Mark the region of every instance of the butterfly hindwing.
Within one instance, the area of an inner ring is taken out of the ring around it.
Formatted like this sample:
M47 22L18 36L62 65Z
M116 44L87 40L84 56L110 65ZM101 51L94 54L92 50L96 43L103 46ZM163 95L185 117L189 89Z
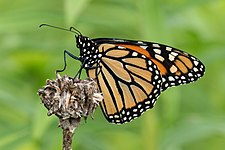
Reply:
M128 48L122 46L118 46L114 44L100 44L99 47L99 51L102 52L102 56L100 60L98 69L91 69L87 71L89 77L96 78L99 88L103 94L104 99L101 105L103 112L105 116L109 122L117 123L121 123L128 122L141 115L145 111L153 107L160 93L161 83L162 81L160 73L155 64L144 55Z

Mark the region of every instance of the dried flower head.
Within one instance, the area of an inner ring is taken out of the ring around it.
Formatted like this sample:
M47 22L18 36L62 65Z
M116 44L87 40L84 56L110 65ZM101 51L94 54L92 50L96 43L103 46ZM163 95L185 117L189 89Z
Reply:
M39 90L38 93L44 106L48 109L48 115L50 115L54 114L59 117L60 121L60 125L63 129L62 122L64 122L64 124L67 119L70 119L70 123L72 123L71 119L76 119L80 120L82 117L85 119L90 115L93 119L93 115L94 111L99 104L103 98L101 94L102 93L99 93L97 88L96 83L93 79L88 78L84 80L82 80L75 78L76 79L66 76L61 77L58 73L56 76L56 80L47 80L46 82L46 86ZM70 129L73 130L75 129Z

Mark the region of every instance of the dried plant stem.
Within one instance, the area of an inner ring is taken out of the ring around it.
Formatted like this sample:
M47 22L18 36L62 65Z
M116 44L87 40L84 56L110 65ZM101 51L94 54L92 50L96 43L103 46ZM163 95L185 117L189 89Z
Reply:
M60 125L63 130L63 150L72 150L72 138L74 134L76 129L79 125L81 121L81 118L71 118L67 119L64 119L66 120L60 119Z
M44 106L48 109L48 116L55 114L59 119L59 125L63 130L63 150L72 150L72 138L76 129L79 125L81 121L82 117L86 120L89 115L93 118L94 111L99 104L103 99L102 95L98 91L95 81L89 78L83 80L71 78L67 76L61 77L58 73L55 80L46 80L46 86L39 90L38 93Z
M72 138L74 134L75 133L70 132L69 129L64 129L63 132L63 150L72 150Z

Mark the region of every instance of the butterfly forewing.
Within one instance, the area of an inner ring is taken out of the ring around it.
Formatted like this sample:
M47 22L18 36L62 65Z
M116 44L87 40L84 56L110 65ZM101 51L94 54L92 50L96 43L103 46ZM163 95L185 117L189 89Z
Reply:
M102 44L104 45L99 45L100 51L104 52L100 60L98 69L91 69L87 71L89 77L96 78L99 88L103 94L104 99L101 105L103 112L105 116L109 122L118 123L123 123L128 122L141 115L145 111L153 107L160 93L161 84L162 80L159 71L154 63L142 54L122 46L119 46L111 44Z
M162 85L162 90L164 90L168 88L168 87L175 86L183 84L186 84L195 81L201 77L203 76L205 70L204 66L198 59L191 55L177 49L164 45L156 43L149 43L149 41L145 49L146 50L148 51L152 58L152 60L158 67L161 73L163 82Z
M172 47L165 45L157 43L148 42L140 41L127 40L113 39L96 39L97 42L102 43L106 42L115 44L119 46L123 46L127 48L135 51L144 55L154 63L160 71L160 73L162 77L162 81L161 90L163 91L170 87L189 83L197 80L204 75L205 69L205 68L202 62L195 57L187 53Z

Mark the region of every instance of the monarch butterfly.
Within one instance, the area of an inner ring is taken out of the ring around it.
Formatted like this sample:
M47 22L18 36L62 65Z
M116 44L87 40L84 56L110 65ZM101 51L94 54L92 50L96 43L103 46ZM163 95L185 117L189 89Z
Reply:
M40 26L48 26L68 31L74 32L76 40L77 46L80 50L80 56L78 57L65 50L64 53L64 68L58 72L66 70L66 54L75 59L80 61L82 65L77 75L80 76L82 68L86 70L88 76L96 80L99 90L102 92L104 99L101 104L102 111L105 117L110 123L121 124L132 121L134 119L140 116L147 110L153 108L161 92L170 87L189 83L197 80L202 77L205 71L205 68L202 62L195 57L187 53L167 45L157 43L111 38L99 38L91 39L88 37L84 36L76 29L72 27L70 29L66 29L46 24L41 24Z

